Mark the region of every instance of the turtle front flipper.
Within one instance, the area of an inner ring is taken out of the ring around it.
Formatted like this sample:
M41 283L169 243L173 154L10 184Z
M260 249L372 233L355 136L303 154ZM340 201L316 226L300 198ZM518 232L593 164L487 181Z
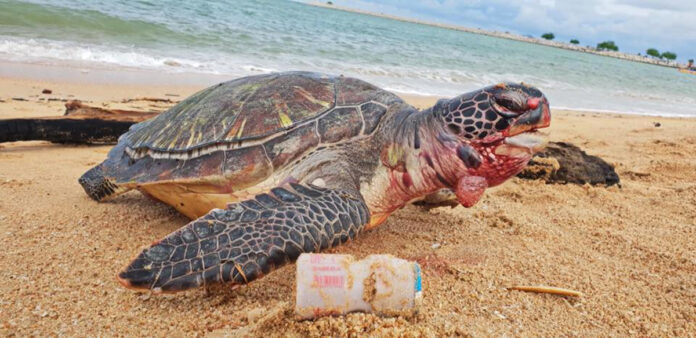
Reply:
M293 184L272 189L270 193L258 195L254 199L229 205L226 209L215 209L146 249L118 276L120 282L130 288L151 290L161 292L174 292L214 283L246 284L295 259L303 252L316 252L345 242L355 237L369 221L370 215L367 207L358 192Z

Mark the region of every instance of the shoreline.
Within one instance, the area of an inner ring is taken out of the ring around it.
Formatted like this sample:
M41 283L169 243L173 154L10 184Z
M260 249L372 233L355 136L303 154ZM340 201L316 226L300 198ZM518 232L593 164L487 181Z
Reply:
M116 67L111 68L101 67L91 67L87 65L65 65L0 61L0 77L3 81L14 80L20 82L37 82L80 87L86 85L86 91L90 93L90 85L103 85L113 87L136 87L145 93L157 92L157 88L170 88L169 91L192 94L197 91L214 84L234 79L234 77L226 75L184 72L161 72L138 68ZM551 107L556 111L580 111L593 114L619 115L652 117L694 119L696 115L645 113L639 113L628 111L607 110L577 107ZM417 102L430 102L434 103L437 99L450 97L445 95L427 95L401 92L397 90L389 90L402 97ZM0 92L0 100L12 100L13 96L6 94L12 91L6 90ZM115 92L122 92L119 88Z
M336 5L335 4L329 5L321 2L313 1L301 2L305 5L348 12L399 21L435 27L498 38L545 46L579 52L620 59L628 61L650 64L664 67L680 69L685 68L686 64L682 64L676 61L668 61L656 59L647 56L630 54L618 51L600 51L590 47L585 47L562 42L524 36L507 32L493 31L450 24L438 23L410 18L395 16L381 13L377 13Z

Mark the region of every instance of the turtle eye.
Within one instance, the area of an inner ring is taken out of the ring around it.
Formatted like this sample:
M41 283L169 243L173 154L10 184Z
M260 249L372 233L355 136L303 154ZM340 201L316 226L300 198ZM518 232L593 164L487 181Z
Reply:
M493 95L491 99L491 105L498 114L506 118L510 118L518 116L528 110L527 97L522 92L511 90L506 90Z
M499 105L508 109L513 110L515 109L515 102L510 98L506 97L502 97L498 99L497 99L495 103Z

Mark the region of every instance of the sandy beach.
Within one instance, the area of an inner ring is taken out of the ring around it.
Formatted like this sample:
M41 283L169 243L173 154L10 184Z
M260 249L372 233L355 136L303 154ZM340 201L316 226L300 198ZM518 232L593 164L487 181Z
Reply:
M204 335L315 336L362 335L413 336L465 335L566 336L689 336L696 330L696 119L685 119L553 110L550 140L571 142L613 164L622 180L620 188L548 184L514 178L499 187L488 190L480 202L472 208L424 208L410 205L392 216L385 224L332 251L362 257L375 253L386 253L419 261L423 269L424 301L420 313L415 318L385 318L360 313L300 322L293 318L295 267L291 264L251 285L234 290L222 286L163 296L132 292L119 285L114 276L145 246L189 222L172 208L132 191L105 204L90 200L77 182L79 176L104 158L111 146L60 145L37 141L0 144L0 242L0 336L37 336L58 335L81 336L200 336ZM214 81L204 78L199 86L173 80L156 82L109 81L109 77L74 69L62 70L32 66L33 71L0 72L0 118L63 115L63 99L79 99L93 106L137 110L162 109L159 103L122 100L140 97L156 97L180 100ZM508 290L513 285L547 285L582 291L580 299ZM408 96L403 98L420 108L430 106L437 98ZM42 94L43 89L51 89L53 94Z

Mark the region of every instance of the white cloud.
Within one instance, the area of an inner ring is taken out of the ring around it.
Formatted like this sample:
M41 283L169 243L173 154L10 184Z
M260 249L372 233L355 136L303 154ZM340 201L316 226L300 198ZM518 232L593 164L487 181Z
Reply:
M647 48L654 47L662 51L667 50L676 52L682 60L696 57L696 1L634 0L587 0L583 1L551 0L524 0L513 2L498 0L481 1L477 0L418 0L414 1L392 0L334 0L338 5L395 15L481 28L515 32L520 34L537 36L545 32L554 32L558 40L565 41L577 37L583 45L593 45L604 40L614 40L622 51L633 53L639 52L644 53Z

